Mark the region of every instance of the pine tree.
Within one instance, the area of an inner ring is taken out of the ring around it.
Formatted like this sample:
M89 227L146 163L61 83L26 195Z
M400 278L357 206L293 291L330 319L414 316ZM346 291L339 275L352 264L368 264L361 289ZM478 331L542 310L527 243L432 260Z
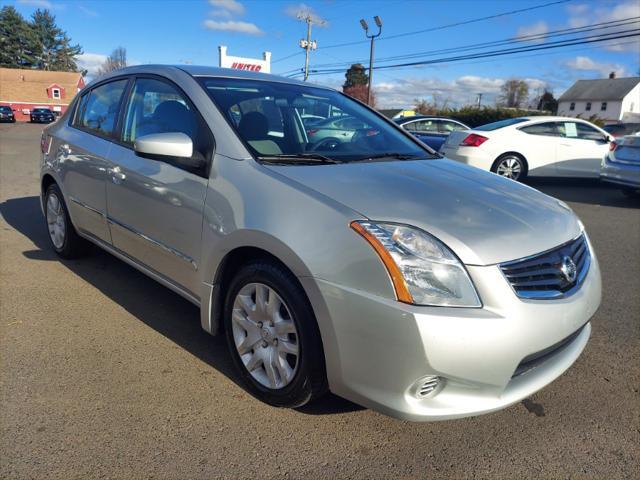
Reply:
M5 6L0 11L0 66L11 68L33 68L36 62L36 58L40 53L41 49L37 38L31 26L13 6Z
M71 45L71 40L63 30L56 25L55 18L48 10L42 10L38 9L32 16L31 26L41 46L40 52L37 56L35 64L38 69L49 70L72 71L77 71L78 69L75 59L76 56L82 53L82 48L78 45Z
M353 64L347 71L345 75L345 82L343 85L343 92L346 94L363 102L367 102L368 89L367 85L369 80L365 67L361 64ZM375 96L372 91L371 100L371 106L375 106Z

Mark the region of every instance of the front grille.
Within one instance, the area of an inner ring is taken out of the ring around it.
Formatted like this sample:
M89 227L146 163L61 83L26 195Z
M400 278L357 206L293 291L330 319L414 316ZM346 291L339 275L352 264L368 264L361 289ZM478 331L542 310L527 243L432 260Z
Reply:
M577 290L583 281L589 269L591 259L588 244L583 234L576 239L549 251L527 258L505 263L500 265L501 270L517 295L522 298L529 299L555 299L568 296Z

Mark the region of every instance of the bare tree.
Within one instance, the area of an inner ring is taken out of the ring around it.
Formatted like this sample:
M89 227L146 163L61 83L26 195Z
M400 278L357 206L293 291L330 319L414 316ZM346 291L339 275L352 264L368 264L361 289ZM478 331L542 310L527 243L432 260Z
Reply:
M120 46L115 49L112 52L109 56L97 71L98 75L103 75L109 72L123 68L127 66L126 48Z
M514 79L510 79L505 82L501 88L501 94L498 99L498 105L513 108L520 108L526 103L529 92L528 84L524 80Z

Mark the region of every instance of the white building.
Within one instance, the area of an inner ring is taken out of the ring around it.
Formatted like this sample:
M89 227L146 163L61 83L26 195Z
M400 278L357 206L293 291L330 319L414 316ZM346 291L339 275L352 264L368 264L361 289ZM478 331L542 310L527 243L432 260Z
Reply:
M253 71L265 73L270 73L270 68L271 52L263 52L263 60L226 55L227 53L227 46L219 46L219 67Z
M640 77L616 78L612 73L608 79L584 80L579 80L558 99L558 115L575 117L588 118L594 115L608 123L623 122L640 122Z

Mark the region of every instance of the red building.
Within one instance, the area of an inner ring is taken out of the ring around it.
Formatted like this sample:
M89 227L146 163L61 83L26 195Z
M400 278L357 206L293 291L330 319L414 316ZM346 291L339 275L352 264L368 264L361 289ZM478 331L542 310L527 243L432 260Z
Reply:
M50 108L56 114L64 113L75 96L85 85L84 79L80 73L76 72L46 71L40 70L0 68L0 105L8 105L15 109L16 121L28 121L31 110L37 107L43 107Z

